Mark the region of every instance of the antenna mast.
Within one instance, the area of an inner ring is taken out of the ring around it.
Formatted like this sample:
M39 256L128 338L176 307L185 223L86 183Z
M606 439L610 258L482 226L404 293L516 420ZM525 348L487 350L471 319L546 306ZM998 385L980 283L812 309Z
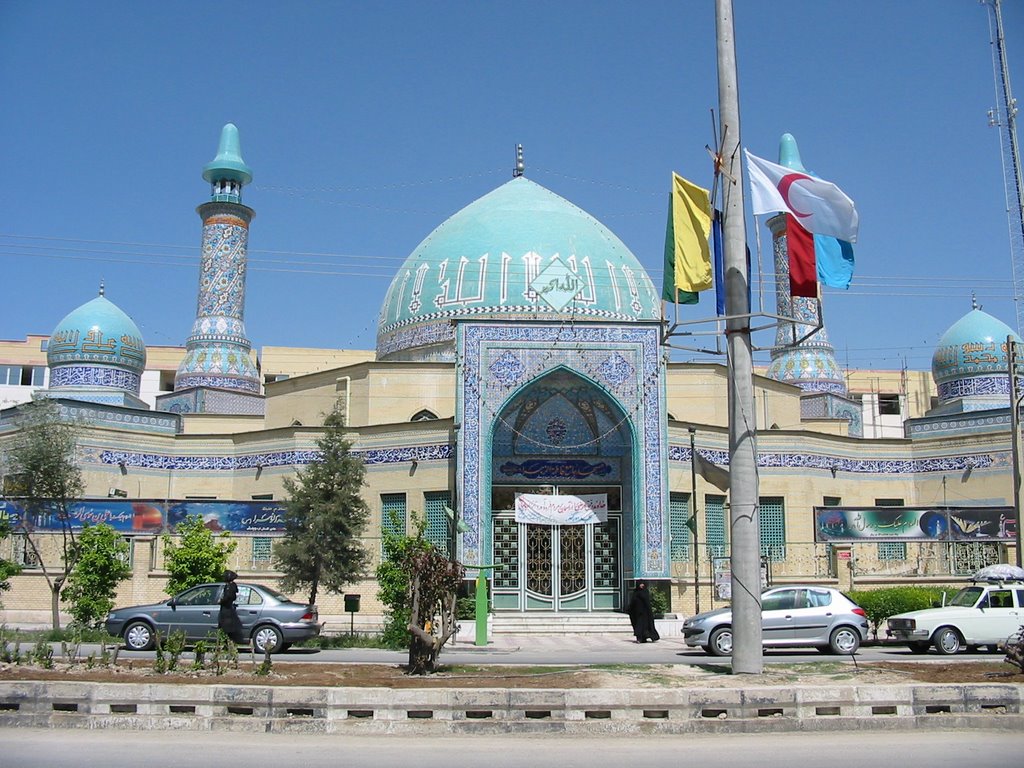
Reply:
M1024 325L1024 183L1022 179L1021 158L1017 140L1016 127L1017 105L1012 93L1006 54L1001 13L1001 0L981 0L988 8L997 104L989 113L989 125L999 128L1000 144L1008 218L1011 260L1016 318L1016 329L1019 335Z

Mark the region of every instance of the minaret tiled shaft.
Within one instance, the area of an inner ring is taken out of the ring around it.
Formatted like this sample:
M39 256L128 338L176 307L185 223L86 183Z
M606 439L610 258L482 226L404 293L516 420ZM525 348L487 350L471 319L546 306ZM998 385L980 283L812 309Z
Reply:
M793 317L797 322L780 322L777 327L775 347L772 351L767 377L795 385L808 392L826 392L842 395L847 393L844 377L838 365L825 328L823 327L805 339L794 345L795 341L806 336L816 326L820 299L790 296L788 243L785 215L777 215L767 222L772 233L776 288L776 311L780 317Z
M245 332L244 317L248 230L255 211L241 203L241 188L252 179L251 172L241 159L237 128L230 123L224 127L217 157L204 168L203 176L212 185L211 200L196 209L203 222L201 261L196 318L186 345L186 354L175 376L175 390L204 387L254 394L260 393L259 375L253 363L250 343Z

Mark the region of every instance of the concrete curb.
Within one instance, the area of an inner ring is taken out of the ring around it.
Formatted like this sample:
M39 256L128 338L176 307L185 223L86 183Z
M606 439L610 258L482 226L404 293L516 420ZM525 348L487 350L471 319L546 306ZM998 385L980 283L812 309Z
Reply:
M424 735L467 733L634 734L721 733L981 727L1024 731L1024 686L1010 684L827 686L800 686L788 688L500 689L423 688L419 689L282 687L259 685L172 685L156 683L100 683L33 681L0 681L0 726L103 729Z

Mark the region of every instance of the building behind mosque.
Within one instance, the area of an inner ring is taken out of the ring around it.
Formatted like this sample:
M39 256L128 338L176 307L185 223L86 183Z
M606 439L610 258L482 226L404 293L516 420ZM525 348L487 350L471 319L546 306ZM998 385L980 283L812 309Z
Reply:
M166 596L161 535L192 514L239 541L229 566L243 578L274 584L272 550L282 531L282 482L314 457L325 414L339 403L354 449L367 468L364 495L372 514L363 541L377 563L383 531L406 528L417 514L426 517L426 537L470 567L488 565L495 623L570 616L604 625L638 579L660 584L670 596L672 611L685 615L729 598L727 371L723 364L666 362L660 292L623 242L587 213L516 171L512 179L454 214L426 237L401 266L382 300L375 351L254 347L244 328L246 254L253 211L241 202L253 172L242 160L238 131L227 125L214 160L202 169L212 197L200 206L202 249L196 316L181 319L185 347L146 346L137 326L104 289L65 316L49 335L0 343L0 452L16 432L19 406L35 394L55 399L65 415L83 424L79 455L87 492L74 509L76 522L107 521L131 543L133 577L120 588L118 604L148 603ZM771 364L754 376L763 575L771 583L811 583L861 588L913 582L946 584L989 563L1013 561L1015 536L1005 324L975 307L951 324L935 349L931 371L842 371L823 328L813 332L818 302L778 292L777 309L796 322L780 326ZM44 624L49 616L49 591L23 533L3 541L1 555L26 565L3 598L0 623ZM348 590L362 596L359 625L372 628L381 621L375 581L370 577ZM336 629L349 626L340 595L321 595L320 614ZM785 219L771 219L777 274L787 271ZM42 535L44 557L57 557L58 528ZM6 482L5 513L17 520L19 503Z

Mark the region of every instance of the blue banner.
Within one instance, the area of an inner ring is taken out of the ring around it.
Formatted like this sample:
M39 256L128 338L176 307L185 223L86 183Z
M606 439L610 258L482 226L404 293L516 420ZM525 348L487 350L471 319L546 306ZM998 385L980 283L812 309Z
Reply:
M171 532L189 517L200 516L209 530L216 532L249 533L284 532L284 507L277 501L174 501L168 502L153 500L80 500L69 504L67 510L67 522L74 530L88 525L107 524L119 532L136 534ZM12 527L44 531L59 531L62 527L61 512L55 505L48 505L35 514L29 514L21 500L0 500L0 518L6 517Z

